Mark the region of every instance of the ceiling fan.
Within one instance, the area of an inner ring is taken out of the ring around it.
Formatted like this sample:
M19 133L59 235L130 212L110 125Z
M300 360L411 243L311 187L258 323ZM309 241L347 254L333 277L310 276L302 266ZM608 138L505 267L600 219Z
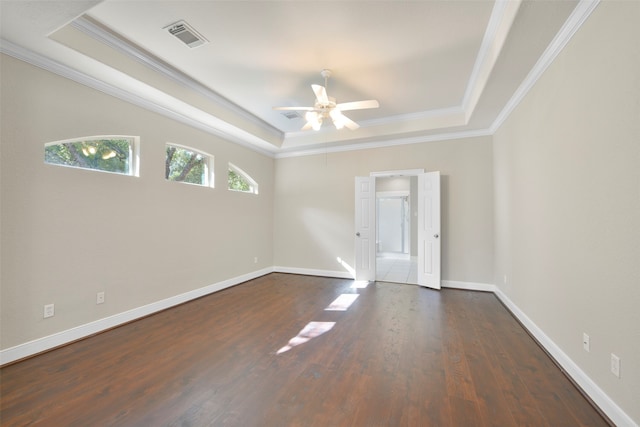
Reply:
M337 104L335 98L328 96L326 90L328 78L332 75L330 69L323 69L320 74L325 80L325 87L314 84L310 85L316 97L315 103L313 107L273 107L274 110L306 111L305 116L307 123L303 126L302 130L308 130L310 129L319 130L324 120L330 118L337 129L341 129L345 127L351 130L357 129L360 127L357 123L345 116L342 112L344 111L361 109L378 108L379 104L377 100L370 100L341 103Z

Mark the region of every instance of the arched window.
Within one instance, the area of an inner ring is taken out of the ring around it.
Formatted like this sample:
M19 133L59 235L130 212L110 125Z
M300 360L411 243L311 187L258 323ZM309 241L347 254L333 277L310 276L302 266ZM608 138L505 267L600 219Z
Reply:
M210 187L214 188L213 160L213 156L193 149L188 147L171 144L166 144L165 172L165 178L170 181L181 182Z
M91 136L68 140L45 143L44 161L48 164L85 169L115 173L127 175L138 176L138 137L128 136Z
M258 194L258 183L245 172L241 169L232 163L228 163L228 189L234 191L245 192L247 193Z

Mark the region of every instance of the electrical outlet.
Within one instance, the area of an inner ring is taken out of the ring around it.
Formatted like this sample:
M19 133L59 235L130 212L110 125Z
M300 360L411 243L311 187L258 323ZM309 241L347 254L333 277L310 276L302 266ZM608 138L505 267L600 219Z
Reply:
M46 318L53 317L55 313L55 309L54 304L48 304L44 306L44 308L43 317Z
M507 284L507 275L505 274L503 278L504 285L505 284Z
M590 338L588 334L584 333L583 334L583 348L586 352L590 352Z
M614 354L612 352L611 355L611 372L618 378L620 378L620 358Z
M254 263L258 263L258 257L254 257Z
M97 295L96 300L96 304L103 304L105 301L105 293L104 291L102 292L98 292Z

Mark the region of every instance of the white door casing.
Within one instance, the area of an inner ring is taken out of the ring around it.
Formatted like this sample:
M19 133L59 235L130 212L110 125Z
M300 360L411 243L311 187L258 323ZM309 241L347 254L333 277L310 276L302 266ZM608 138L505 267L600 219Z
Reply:
M376 223L375 214L375 177L355 177L355 243L356 248L355 259L355 280L375 281L376 275L376 267L375 260L376 256L375 233L375 227Z
M440 239L441 229L440 206L440 172L429 172L418 176L418 284L424 286L435 289L441 289L441 248Z

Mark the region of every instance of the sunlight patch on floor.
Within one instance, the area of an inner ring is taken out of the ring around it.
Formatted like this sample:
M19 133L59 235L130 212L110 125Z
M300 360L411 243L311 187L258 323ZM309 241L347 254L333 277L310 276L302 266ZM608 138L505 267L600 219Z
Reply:
M369 281L361 280L355 280L353 284L352 284L350 288L353 289L366 289L370 282Z
M346 311L353 303L358 298L359 294L342 294L336 298L330 305L325 308L325 311Z
M294 338L290 339L287 345L278 350L276 354L281 354L291 349L296 346L303 344L327 332L332 329L336 322L314 322L312 321L307 324Z

